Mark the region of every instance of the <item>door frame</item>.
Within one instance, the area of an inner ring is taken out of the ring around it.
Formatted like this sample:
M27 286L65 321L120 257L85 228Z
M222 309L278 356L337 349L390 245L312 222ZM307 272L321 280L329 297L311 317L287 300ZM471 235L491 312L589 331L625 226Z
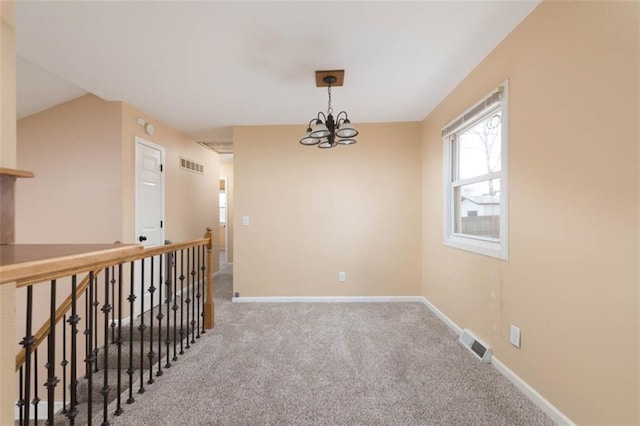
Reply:
M160 177L162 189L161 192L161 214L163 225L161 228L161 246L165 242L165 227L166 223L165 216L165 202L166 196L165 177L166 151L164 147L142 138L136 136L134 147L134 232L133 239L135 243L145 245L138 241L139 229L139 221L138 216L140 205L139 201L138 180L139 175L138 164L138 146L141 145L160 151L163 170ZM134 303L134 311L131 316L134 318L142 314L141 309L141 297L147 297L147 291L143 294L138 294L140 287L140 262L135 262L134 266L135 270L134 277L135 277L134 292L137 297ZM145 303L145 309L151 308L150 304ZM151 248L156 246L147 246Z
M229 214L229 196L228 177L219 177L219 181L224 181L224 188L225 208L226 220L224 224L225 258L225 264L228 264L229 250L229 240L228 236L229 222L230 217ZM220 225L220 219L219 222Z

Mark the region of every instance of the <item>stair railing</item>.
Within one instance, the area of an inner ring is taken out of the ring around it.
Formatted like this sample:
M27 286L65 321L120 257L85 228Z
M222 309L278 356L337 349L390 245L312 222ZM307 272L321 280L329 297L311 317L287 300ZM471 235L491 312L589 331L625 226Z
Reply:
M15 358L18 377L17 420L20 425L36 424L43 419L49 424L91 424L101 411L101 425L108 425L112 415L119 416L125 411L122 399L128 404L135 403L134 386L140 394L169 368L209 329L214 328L213 277L213 232L208 227L204 238L190 241L130 251L120 256L85 256L82 266L63 257L56 266L42 270L35 268L29 276L3 276L0 283L11 280L24 291L24 337L19 343L22 347ZM70 286L69 296L58 305L59 287ZM47 318L36 333L32 333L35 316ZM46 340L46 359L38 359L40 346ZM21 306L16 305L17 312L22 312ZM43 384L47 392L39 392Z

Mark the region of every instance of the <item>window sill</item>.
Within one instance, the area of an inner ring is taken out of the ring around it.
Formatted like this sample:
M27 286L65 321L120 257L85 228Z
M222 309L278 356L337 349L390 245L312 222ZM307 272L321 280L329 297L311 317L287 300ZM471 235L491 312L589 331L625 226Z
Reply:
M508 261L508 251L505 243L487 241L478 239L455 236L452 236L444 238L444 245L450 247L463 250L474 253L506 261Z

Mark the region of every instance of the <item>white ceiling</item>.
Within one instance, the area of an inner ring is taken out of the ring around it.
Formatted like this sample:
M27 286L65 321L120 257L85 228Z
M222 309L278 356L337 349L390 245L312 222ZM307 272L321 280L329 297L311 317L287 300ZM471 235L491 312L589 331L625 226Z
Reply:
M300 124L302 134L308 121L327 106L326 88L315 88L314 70L345 69L345 86L333 89L333 107L338 111L345 109L353 122L420 121L537 5L538 1L345 2L143 1L96 1L44 2L16 1L16 30L18 113L20 118L89 92L108 100L124 101L199 141L230 141L232 125Z

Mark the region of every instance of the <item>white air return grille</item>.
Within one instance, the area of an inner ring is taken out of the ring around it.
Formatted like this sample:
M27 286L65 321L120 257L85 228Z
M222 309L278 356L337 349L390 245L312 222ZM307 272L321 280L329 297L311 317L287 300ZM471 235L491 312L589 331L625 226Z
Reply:
M468 329L464 329L462 333L459 338L459 340L462 344L465 347L483 362L490 363L492 354L492 349L482 342L477 339Z
M204 167L203 165L196 162L187 158L180 156L179 157L179 164L181 169L192 172L200 174L204 174Z

